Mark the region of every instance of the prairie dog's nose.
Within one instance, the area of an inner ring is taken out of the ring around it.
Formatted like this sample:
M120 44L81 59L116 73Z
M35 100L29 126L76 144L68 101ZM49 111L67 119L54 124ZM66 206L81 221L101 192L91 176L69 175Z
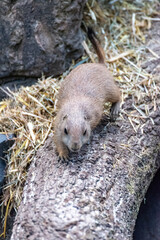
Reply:
M73 148L77 148L78 144L76 141L73 146L75 147Z
M78 143L76 142L75 141L72 145L71 150L75 152L77 152L79 149Z

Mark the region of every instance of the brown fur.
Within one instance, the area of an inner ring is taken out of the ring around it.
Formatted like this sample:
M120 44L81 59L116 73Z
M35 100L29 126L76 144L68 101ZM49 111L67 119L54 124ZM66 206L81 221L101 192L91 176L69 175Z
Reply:
M103 107L105 102L112 102L111 113L111 117L114 118L118 115L120 107L120 103L121 99L119 90L115 83L111 74L107 69L105 65L100 63L86 63L88 64L83 64L77 67L73 70L69 74L64 81L59 91L57 109L58 107L58 111L54 125L55 133L54 138L56 146L58 153L61 158L68 158L68 149L71 151L79 151L83 144L87 142L90 136L92 129L95 128L101 119L103 112ZM104 62L102 50L99 46L98 41L92 42L92 43L96 45L95 49L98 49L97 53L100 60ZM95 36L91 36L91 38L95 38Z

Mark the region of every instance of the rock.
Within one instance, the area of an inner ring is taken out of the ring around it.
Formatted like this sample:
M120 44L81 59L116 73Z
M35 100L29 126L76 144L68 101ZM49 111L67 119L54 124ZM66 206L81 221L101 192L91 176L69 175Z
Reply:
M6 164L4 159L5 155L5 153L8 149L13 143L14 142L13 137L14 137L13 134L7 135L7 136L3 134L0 134L0 195L1 193L4 180L5 170Z
M0 157L0 195L2 193L2 189L4 178L4 174L5 172L4 171L6 166L5 161L3 161Z
M21 0L13 1L5 0L7 1L0 1L0 53L0 84L10 77L20 76L21 77L40 77L43 73L46 75L53 75L55 76L62 73L67 68L70 66L72 59L76 59L81 56L83 52L83 48L81 44L82 40L82 37L80 29L83 7L86 1L80 0L74 0L58 1L60 0L45 1L41 0L37 1L30 0L19 1Z

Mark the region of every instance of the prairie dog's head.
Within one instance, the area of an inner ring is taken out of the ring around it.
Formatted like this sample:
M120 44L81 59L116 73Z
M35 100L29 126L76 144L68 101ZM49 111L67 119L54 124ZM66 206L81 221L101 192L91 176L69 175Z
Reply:
M82 116L71 116L67 114L63 116L61 124L61 138L63 143L68 147L70 151L74 152L78 152L82 146L84 144L89 140L91 132L91 129L89 120L82 114Z

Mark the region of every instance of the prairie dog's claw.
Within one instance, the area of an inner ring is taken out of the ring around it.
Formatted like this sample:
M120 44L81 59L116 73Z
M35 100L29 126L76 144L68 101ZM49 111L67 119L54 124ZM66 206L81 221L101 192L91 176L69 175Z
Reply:
M68 155L66 156L59 154L59 158L62 160L68 160Z

